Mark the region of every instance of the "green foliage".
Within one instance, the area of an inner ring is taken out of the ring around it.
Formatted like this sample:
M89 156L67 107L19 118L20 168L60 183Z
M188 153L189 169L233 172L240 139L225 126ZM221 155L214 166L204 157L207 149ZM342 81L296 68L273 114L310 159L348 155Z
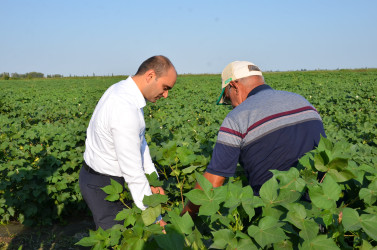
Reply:
M301 158L299 166L285 172L273 171L274 177L263 185L259 197L255 196L242 175L242 169L221 188L212 188L201 176L209 162L219 127L231 107L214 105L219 94L220 75L179 76L176 85L169 93L169 98L160 100L156 103L148 103L144 110L146 125L146 137L153 160L158 170L160 181L154 177L147 177L152 186L164 186L167 196L152 196L143 201L150 206L144 212L134 206L125 207L116 217L125 223L114 228L91 233L86 246L105 248L155 249L172 247L201 249L206 248L250 249L269 248L287 249L298 248L359 248L370 249L376 245L374 226L376 209L377 169L377 98L377 70L359 71L264 73L265 81L274 88L299 93L309 100L321 114L328 139L322 139L318 148ZM18 220L28 225L47 224L87 209L82 199L78 183L78 177L84 150L86 129L95 106L104 91L112 84L124 78L99 78L86 78L36 79L12 81L0 80L0 221L5 223L11 220ZM187 197L202 205L199 216L193 221L188 215L178 216ZM106 189L111 200L130 200L130 193L114 183ZM153 223L160 213L168 224L163 235L160 226ZM198 180L205 190L192 190ZM276 231L275 237L267 237L272 230ZM276 222L276 228L271 227L270 222Z
M0 212L0 222L5 223L11 220L17 220L28 226L50 224L79 212L84 212L88 209L82 199L78 181L79 171L81 167L84 149L86 128L97 99L109 85L101 79L91 81L66 79L33 79L14 82L0 80Z
M371 178L362 178L361 184L354 179L335 179L331 169L338 171L348 171L355 176L370 176L369 168L353 161L350 157L352 148L352 144L343 144L341 149L326 138L322 138L319 147L313 150L300 160L300 165L287 171L281 171L273 170L273 176L270 180L263 184L260 190L260 197L255 196L250 186L243 186L242 181L237 178L232 178L221 187L213 188L211 183L198 172L194 172L196 180L202 188L192 190L183 194L195 204L201 205L198 216L194 222L188 213L179 216L182 206L168 203L167 196L158 194L147 196L143 199L144 204L150 206L143 211L128 208L119 213L118 218L126 219L123 227L115 226L122 232L128 231L128 234L123 233L114 249L120 249L134 246L127 241L130 234L132 238L137 233L138 244L152 246L156 249L184 249L188 248L201 249L206 248L225 249L259 249L280 248L319 249L326 248L335 249L352 248L370 245L375 247L377 238L377 231L375 226L377 222L377 206L368 199L363 199L364 196L350 197L343 196L352 186L354 192L362 194L363 187L374 188L375 177ZM152 222L161 214L168 224L165 226L166 234L162 234L162 228ZM339 159L338 154L343 154L343 161L335 161L340 167L334 167L334 159ZM84 242L95 242L97 236L89 236L93 241L83 238ZM115 247L104 241L100 241L103 247ZM318 168L325 171L319 179L319 171L312 171ZM168 196L175 189L167 187L166 191ZM307 201L305 197L308 193L311 202ZM328 159L318 163L315 159ZM111 185L103 189L111 189Z
M114 201L119 200L120 196L120 195L123 191L123 188L121 184L120 184L116 181L112 179L111 180L111 185L109 185L105 187L101 188L107 195L108 193L108 195L105 199L109 201Z

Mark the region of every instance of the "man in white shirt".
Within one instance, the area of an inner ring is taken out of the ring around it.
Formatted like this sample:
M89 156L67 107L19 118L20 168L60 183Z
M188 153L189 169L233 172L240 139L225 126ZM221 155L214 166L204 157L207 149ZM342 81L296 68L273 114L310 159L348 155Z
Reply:
M80 188L84 199L92 212L96 228L107 229L120 222L114 220L117 213L126 207L120 202L110 202L105 200L106 194L101 188L110 184L111 178L122 184L127 183L135 203L142 211L146 208L142 202L144 195L150 195L154 193L164 193L163 189L150 186L145 174L157 172L151 159L148 146L145 139L145 126L143 108L147 101L154 102L162 97L167 98L168 92L175 84L177 77L177 72L169 59L163 56L154 56L143 62L135 75L113 85L103 94L94 111L87 130L86 147L84 154L84 161L79 178ZM166 223L161 220L160 225L162 226Z

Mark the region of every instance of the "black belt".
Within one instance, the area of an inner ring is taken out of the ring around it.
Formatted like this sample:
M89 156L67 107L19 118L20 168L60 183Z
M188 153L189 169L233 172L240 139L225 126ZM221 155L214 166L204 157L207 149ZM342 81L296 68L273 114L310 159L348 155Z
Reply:
M97 175L104 176L113 177L113 176L105 174L100 173L94 170L89 166L87 165L85 161L83 162L83 166L87 171L87 172Z

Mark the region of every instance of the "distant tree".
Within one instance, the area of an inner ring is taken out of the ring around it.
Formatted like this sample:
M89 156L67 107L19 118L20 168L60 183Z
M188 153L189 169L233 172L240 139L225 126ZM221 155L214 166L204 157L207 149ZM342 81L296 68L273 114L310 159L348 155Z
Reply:
M44 74L39 72L28 72L30 73L26 73L26 77L29 79L34 78L43 78L44 76Z
M9 80L10 77L8 72L4 72L1 77L3 80Z
M15 79L18 78L25 78L25 75L21 74L19 74L15 72L16 73L12 73L11 76L11 78Z

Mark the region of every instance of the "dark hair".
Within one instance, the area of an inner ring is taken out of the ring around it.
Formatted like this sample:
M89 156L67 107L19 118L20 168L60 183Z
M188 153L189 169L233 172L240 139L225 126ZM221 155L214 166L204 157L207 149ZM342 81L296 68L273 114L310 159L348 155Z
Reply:
M153 69L155 73L157 78L163 75L172 67L174 67L170 60L166 57L161 55L157 55L149 58L142 63L138 69L135 75L141 75L148 71L148 70Z

